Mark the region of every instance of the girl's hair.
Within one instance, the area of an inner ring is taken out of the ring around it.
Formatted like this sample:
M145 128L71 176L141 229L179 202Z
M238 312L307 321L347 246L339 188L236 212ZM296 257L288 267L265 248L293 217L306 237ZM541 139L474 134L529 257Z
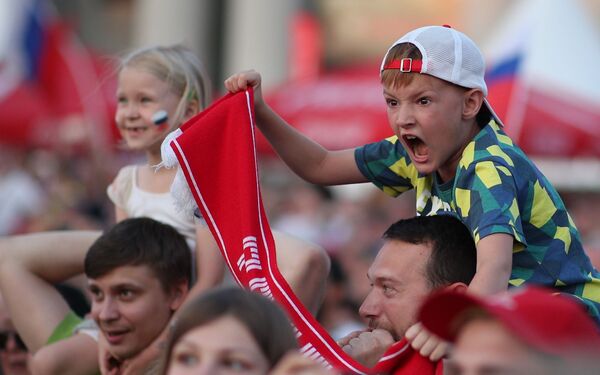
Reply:
M196 100L200 110L206 109L211 100L211 90L210 79L201 62L192 51L183 45L178 44L170 46L157 46L144 48L136 50L123 57L119 67L119 72L127 67L131 67L143 69L169 85L173 93L180 98L174 117L170 122L173 127L180 126L185 115L185 110L189 101Z
M199 296L192 300L184 306L176 317L175 323L172 329L162 361L160 374L166 374L169 367L173 349L177 342L188 332L198 327L208 324L222 317L230 316L234 318L247 328L267 359L271 368L289 351L298 348L297 340L290 322L284 312L276 303L257 293L235 287L228 287L215 289Z

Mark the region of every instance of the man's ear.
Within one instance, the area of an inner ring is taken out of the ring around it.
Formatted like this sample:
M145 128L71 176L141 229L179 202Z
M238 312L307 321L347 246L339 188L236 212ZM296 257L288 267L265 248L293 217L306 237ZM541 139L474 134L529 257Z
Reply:
M477 89L471 89L466 91L464 95L463 111L462 114L464 119L467 120L475 118L479 111L483 103L483 99L484 99L482 90Z
M171 297L170 308L175 311L181 307L187 296L189 289L187 280L180 282L172 288L171 293Z
M466 293L467 291L468 285L464 283L460 282L455 282L443 288L444 291L449 291L462 293Z
M192 100L187 101L185 110L183 122L187 121L188 120L195 115L200 111L199 101L194 99Z

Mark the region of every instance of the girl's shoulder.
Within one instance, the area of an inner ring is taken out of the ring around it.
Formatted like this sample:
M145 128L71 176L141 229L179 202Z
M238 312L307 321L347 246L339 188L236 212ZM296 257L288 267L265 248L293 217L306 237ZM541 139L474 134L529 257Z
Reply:
M107 193L112 202L116 205L122 208L125 207L127 201L131 193L134 184L135 174L137 169L137 165L129 165L121 168L112 183L107 188Z
M138 165L133 164L135 165L127 165L121 168L118 172L115 178L115 182L117 180L125 179L129 179L134 177L134 174L138 167Z

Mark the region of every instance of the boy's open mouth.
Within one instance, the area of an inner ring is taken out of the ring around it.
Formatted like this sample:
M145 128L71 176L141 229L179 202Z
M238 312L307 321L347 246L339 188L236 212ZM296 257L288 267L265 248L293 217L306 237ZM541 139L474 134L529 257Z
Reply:
M408 147L413 157L414 161L419 162L426 162L428 157L428 148L426 144L419 138L413 135L403 135L402 137L405 143Z

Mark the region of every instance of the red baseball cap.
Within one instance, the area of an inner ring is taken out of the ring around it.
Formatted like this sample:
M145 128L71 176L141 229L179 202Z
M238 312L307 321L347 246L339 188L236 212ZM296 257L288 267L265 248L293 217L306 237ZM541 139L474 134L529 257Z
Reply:
M562 294L540 287L521 287L493 296L481 297L470 294L443 290L432 294L423 304L419 313L419 319L428 330L445 340L452 342L456 340L460 322L464 322L466 312L476 310L487 312L513 334L529 345L545 353L561 356L570 356L576 354L600 354L600 329L586 312L582 304L576 301L576 297Z

